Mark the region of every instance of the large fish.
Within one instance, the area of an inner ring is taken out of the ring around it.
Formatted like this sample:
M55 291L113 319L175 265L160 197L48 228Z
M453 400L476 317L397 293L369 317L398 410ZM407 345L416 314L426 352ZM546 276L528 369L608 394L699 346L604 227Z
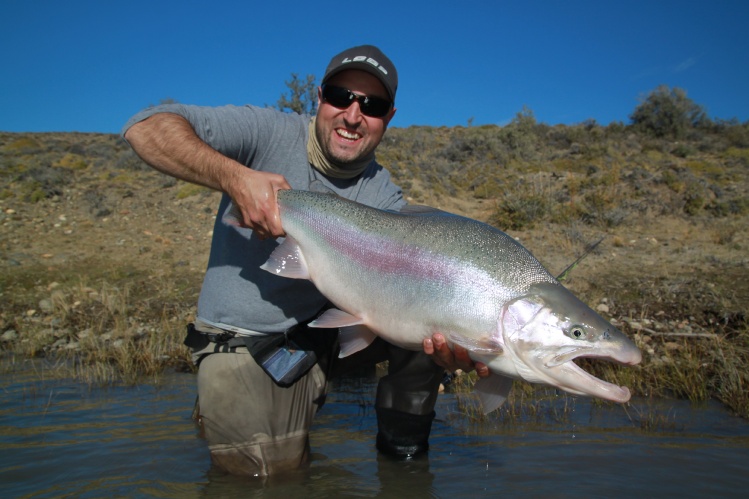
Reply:
M568 291L524 247L502 231L475 220L432 209L418 209L399 213L374 209L330 194L287 190L277 193L282 224L287 236L261 268L283 277L308 279L337 307L323 314L309 326L341 328L341 356L349 355L369 345L376 335L405 349L422 350L422 340L439 331L451 343L465 347L473 360L487 364L492 375L478 380L474 387L487 413L502 405L511 387L513 378L554 386L573 394L591 396L622 403L630 399L630 391L594 377L572 362L579 357L605 358L624 364L638 364L642 354L632 341Z

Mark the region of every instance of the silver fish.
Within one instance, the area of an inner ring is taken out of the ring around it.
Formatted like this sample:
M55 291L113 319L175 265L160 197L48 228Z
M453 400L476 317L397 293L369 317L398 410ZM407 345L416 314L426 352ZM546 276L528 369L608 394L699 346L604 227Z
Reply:
M572 362L579 357L603 358L630 365L640 363L641 353L632 341L562 286L524 247L502 231L479 221L431 209L413 209L399 213L375 209L328 194L288 190L277 193L282 224L287 236L261 268L282 277L308 279L336 306L319 317L310 327L340 327L341 356L347 356L369 345L376 335L405 349L422 350L422 340L439 332L451 343L465 347L473 360L487 364L492 375L478 380L474 387L487 414L505 402L514 378L550 385L577 395L593 396L621 403L630 400L630 390L595 378Z

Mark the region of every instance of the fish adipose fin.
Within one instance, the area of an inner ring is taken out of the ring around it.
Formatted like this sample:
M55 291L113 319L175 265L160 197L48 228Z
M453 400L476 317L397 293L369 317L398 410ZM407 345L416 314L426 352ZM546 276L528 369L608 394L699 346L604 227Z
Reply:
M491 374L486 378L479 378L474 385L474 389L477 393L481 402L483 413L488 414L503 405L507 398L512 387L513 379L506 376L495 374Z
M269 258L260 268L273 274L288 278L305 279L310 279L310 277L306 262L298 244L292 237L287 236L284 240L271 254Z

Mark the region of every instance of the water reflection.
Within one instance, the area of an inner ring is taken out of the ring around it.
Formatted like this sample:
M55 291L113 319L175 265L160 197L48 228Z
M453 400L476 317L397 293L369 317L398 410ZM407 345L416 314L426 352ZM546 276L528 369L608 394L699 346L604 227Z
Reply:
M456 398L448 394L440 398L428 457L401 463L378 455L375 449L374 380L353 379L339 383L316 419L311 438L313 457L309 468L263 481L226 475L210 466L207 448L189 417L195 391L193 375L171 373L157 385L90 389L85 385L69 382L40 381L38 372L22 370L1 375L0 408L0 496L5 497L239 497L414 497L551 496L556 497L629 495L660 496L664 495L742 497L749 484L749 424L711 403L697 409L686 403L637 400L625 410L615 405L597 406L584 399L559 401L569 405L563 418L554 416L558 408L510 422L495 418L483 423L473 423L458 411Z

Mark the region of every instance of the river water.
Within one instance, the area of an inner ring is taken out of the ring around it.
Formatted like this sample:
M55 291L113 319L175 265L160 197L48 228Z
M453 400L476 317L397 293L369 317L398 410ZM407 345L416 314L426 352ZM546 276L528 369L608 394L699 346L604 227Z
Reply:
M38 370L17 370L0 374L0 497L51 497L277 497L281 498L312 497L536 497L746 497L749 489L749 422L729 415L719 404L696 407L684 402L635 400L627 407L591 404L589 400L564 397L539 410L535 416L472 422L456 408L456 395L440 396L428 457L400 463L379 456L374 447L376 421L373 406L375 379L349 379L338 382L315 421L311 438L313 456L309 468L264 481L225 475L211 466L207 448L190 418L195 393L193 374L167 373L159 383L133 387L93 388L76 382L42 381Z

